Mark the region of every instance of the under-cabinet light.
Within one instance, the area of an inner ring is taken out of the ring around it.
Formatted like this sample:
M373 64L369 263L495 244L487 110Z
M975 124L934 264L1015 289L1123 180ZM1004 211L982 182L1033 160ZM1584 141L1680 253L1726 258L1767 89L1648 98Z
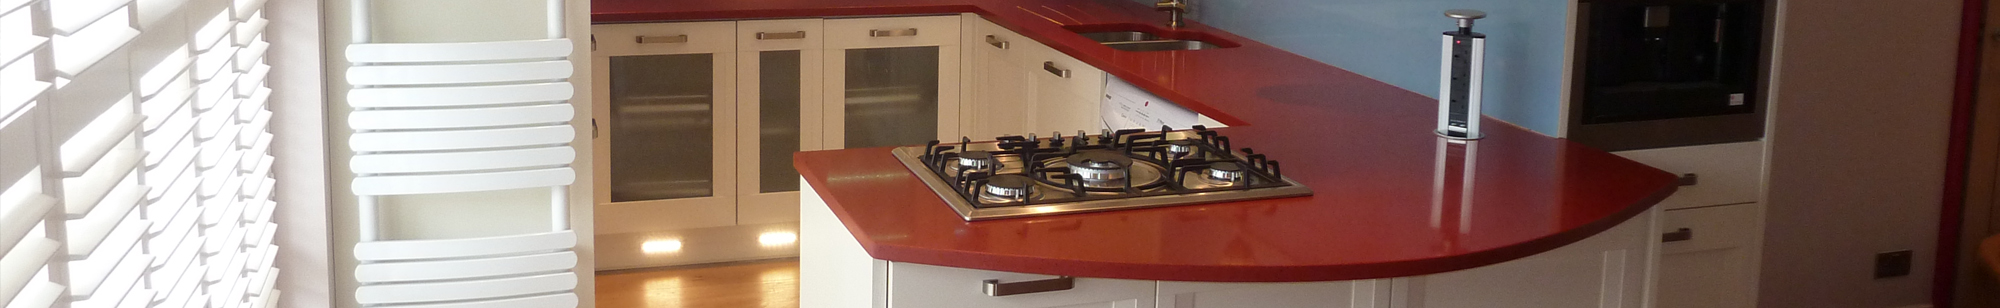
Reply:
M760 235L759 238L759 242L765 246L776 246L794 244L797 240L797 234L792 232L768 232Z
M658 253L675 252L681 250L683 245L681 241L677 240L663 240L659 241L652 241L644 242L641 248L644 253Z

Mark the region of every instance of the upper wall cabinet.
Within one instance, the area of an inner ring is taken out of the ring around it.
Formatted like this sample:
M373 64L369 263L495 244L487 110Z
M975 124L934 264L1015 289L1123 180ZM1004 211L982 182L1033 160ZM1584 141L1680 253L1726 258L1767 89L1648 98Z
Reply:
M825 97L823 144L826 148L855 148L920 145L932 140L956 140L959 136L959 105L961 16L834 19L825 20Z

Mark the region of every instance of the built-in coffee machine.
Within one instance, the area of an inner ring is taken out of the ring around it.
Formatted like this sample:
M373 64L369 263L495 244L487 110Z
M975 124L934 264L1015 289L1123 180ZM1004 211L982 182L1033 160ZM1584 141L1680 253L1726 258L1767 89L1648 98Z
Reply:
M1576 50L1572 84L1569 139L1610 151L1758 140L1762 138L1770 44L1770 12L1774 10L1768 0L1585 0L1579 3Z

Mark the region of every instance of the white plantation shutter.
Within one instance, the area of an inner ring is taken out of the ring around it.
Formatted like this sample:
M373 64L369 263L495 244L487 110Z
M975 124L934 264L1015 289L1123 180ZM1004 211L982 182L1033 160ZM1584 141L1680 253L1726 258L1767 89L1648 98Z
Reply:
M228 0L0 0L0 101L0 198L0 252L0 302L12 307L264 307L276 302L274 256L272 187L268 101L271 94L264 80L272 70L263 57L269 46L263 37L262 1Z

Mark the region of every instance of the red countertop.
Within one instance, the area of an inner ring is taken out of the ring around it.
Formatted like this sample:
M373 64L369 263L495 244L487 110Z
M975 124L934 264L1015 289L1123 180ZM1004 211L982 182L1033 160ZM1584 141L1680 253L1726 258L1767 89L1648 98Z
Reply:
M593 20L598 23L839 16L975 13L1147 90L1235 127L1218 129L1236 143L1283 161L1286 175L1312 188L1315 196L965 223L884 148L803 152L795 156L795 166L871 256L878 259L967 268L1073 276L1188 281L1323 281L1422 275L1490 265L1554 249L1601 232L1643 212L1675 190L1673 175L1588 147L1486 118L1488 138L1467 144L1447 144L1430 132L1435 120L1436 100L1194 22L1187 28L1242 45L1235 48L1196 51L1118 52L1064 30L1063 26L1127 23L1159 24L1166 18L1137 3L1120 0L593 0Z

